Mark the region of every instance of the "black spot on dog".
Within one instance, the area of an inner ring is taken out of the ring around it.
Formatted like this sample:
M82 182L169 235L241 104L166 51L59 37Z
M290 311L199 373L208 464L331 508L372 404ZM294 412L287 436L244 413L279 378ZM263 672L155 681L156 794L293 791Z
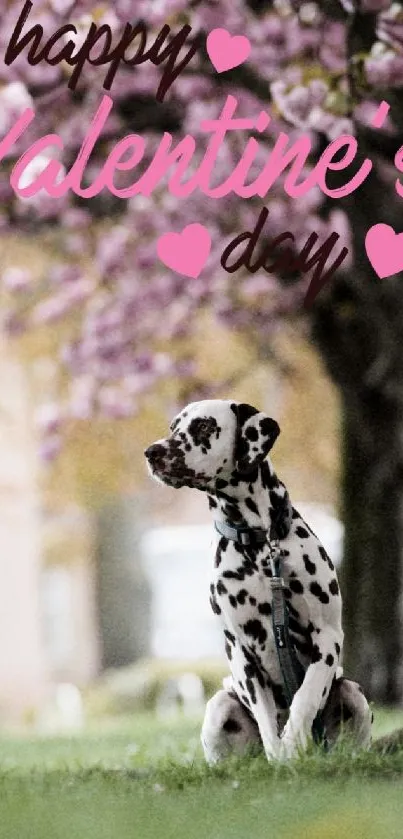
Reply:
M251 596L250 595L249 600L250 605L255 606L257 602L255 597Z
M250 697L252 704L256 704L256 694L255 687L251 678L247 676L246 680L245 685Z
M212 496L208 496L208 500L209 508L212 509L216 509L218 505L217 506L217 502Z
M227 639L232 645L235 645L236 639L234 635L227 629L224 629L224 635Z
M230 718L228 718L223 724L222 726L223 730L229 733L236 733L242 730L242 727L239 722L234 719Z
M225 571L224 571L222 576L227 579L234 579L240 581L244 581L246 573L244 569L233 571L229 569Z
M250 428L246 429L245 435L248 440L252 442L256 442L258 440L259 436L257 429L253 427L248 427Z
M330 558L327 553L323 547L324 546L318 546L318 549L321 557L328 565L331 570L334 570L334 566Z
M325 697L327 693L327 687L325 687L322 692L322 697Z
M226 480L219 478L216 482L216 488L219 490L225 489L228 485L228 483Z
M211 447L211 439L213 436L218 440L221 430L215 418L211 417L195 417L189 424L188 429L188 433L192 440L195 446L201 446L206 454Z
M240 605L244 605L246 601L246 597L248 596L248 592L246 589L242 589L237 593L236 597L237 601Z
M217 547L215 559L215 567L219 567L221 563L222 559L222 554L226 552L229 542L225 537L221 537L221 538Z
M312 575L316 573L316 564L310 560L309 555L307 554L303 554L303 559L305 567L307 571L310 575Z
M243 629L245 634L249 635L261 645L263 645L267 639L267 632L263 626L260 620L256 619L250 619L243 625Z
M339 594L339 587L336 578L332 579L329 585L329 590L331 594L335 596Z
M229 643L226 640L225 645L225 652L228 660L231 661L232 659L232 649Z
M235 596L231 594L230 596L229 594L229 601L232 608L236 609L238 604Z
M333 666L334 662L334 657L333 655L329 653L326 657L325 662L329 667Z
M268 602L263 602L258 605L258 610L260 614L266 616L270 616L272 612L272 608L270 603Z
M325 604L329 603L329 595L325 592L323 590L318 582L315 581L310 584L310 590L312 594L320 600L320 602Z
M295 532L298 537L301 538L306 539L304 538L309 538L309 534L307 530L303 527L299 525L296 529Z
M221 613L221 609L216 600L215 596L211 594L210 599L210 603L212 610L216 615L220 615Z
M336 641L335 644L335 650L338 657L340 654L340 650L341 650L340 646Z
M227 593L227 589L222 580L218 580L216 587L217 594L220 596L226 593Z
M304 590L302 583L297 579L290 579L289 582L289 587L292 592L296 594L302 594Z
M256 678L260 686L264 688L264 678L262 673L258 666L260 662L259 656L253 651L246 646L242 645L241 649L244 656L247 662L244 668L245 675L249 676L251 678Z
M321 653L318 645L314 644L312 647L311 658L312 663L316 663L322 659L322 653Z
M255 502L251 498L247 498L245 503L249 510L258 516L259 515L259 511L257 506Z

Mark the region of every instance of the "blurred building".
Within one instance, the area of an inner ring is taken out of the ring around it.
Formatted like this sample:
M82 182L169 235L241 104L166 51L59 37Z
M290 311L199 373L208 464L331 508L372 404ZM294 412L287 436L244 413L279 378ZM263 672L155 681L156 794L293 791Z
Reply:
M38 479L36 441L33 431L29 383L22 365L7 353L7 347L3 346L0 370L0 719L22 719L32 717L48 699L54 683L60 680L84 684L96 674L98 667L98 657L95 609L95 584L93 570L88 562L90 537L86 516L74 509L61 521L44 523ZM52 553L54 546L61 542L69 546L68 562L46 564L43 559Z
M2 362L0 366L0 603L0 714L12 712L15 717L44 700L48 676L48 669L40 629L40 514L33 437L30 422L29 392L23 370L19 364L7 356L6 348L2 345Z

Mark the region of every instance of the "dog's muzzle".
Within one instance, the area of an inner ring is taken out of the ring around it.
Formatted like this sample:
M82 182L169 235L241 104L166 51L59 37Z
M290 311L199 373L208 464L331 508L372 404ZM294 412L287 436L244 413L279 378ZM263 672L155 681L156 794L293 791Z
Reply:
M167 453L165 448L161 443L157 443L151 445L146 449L144 453L147 460L151 467L157 471L163 470L164 469L166 453Z
M154 443L147 448L144 452L151 474L163 480L168 470L167 455L168 453L165 447L160 443Z
M144 454L147 460L151 474L162 482L168 485L177 488L182 485L179 475L173 474L172 470L172 466L170 463L169 451L162 443L156 443L151 445L145 450Z

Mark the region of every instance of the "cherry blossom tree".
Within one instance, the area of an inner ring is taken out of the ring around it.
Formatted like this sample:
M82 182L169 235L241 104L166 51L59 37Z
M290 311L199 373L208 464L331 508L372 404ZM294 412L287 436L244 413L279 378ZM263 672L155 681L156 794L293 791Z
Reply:
M31 237L42 227L56 234L59 254L40 283L18 265L1 273L8 301L3 323L11 335L42 325L71 322L68 339L61 340L57 362L68 372L68 383L57 404L45 406L41 415L44 457L56 457L68 422L102 416L116 419L134 414L145 396L161 379L180 378L184 399L213 392L218 383L201 381L187 342L204 310L213 313L220 322L247 335L262 360L271 356L271 339L285 318L301 319L310 330L340 391L343 408L343 516L347 528L343 577L346 635L346 667L375 699L391 702L401 699L403 522L402 518L403 374L400 351L403 310L400 274L380 282L366 258L364 243L367 230L379 221L399 228L399 198L395 190L394 157L403 140L403 6L383 0L324 0L320 2L245 0L119 0L97 4L90 0L37 0L28 22L41 24L47 37L66 22L74 22L83 40L92 21L109 25L117 37L127 21L145 20L150 39L168 22L174 32L187 23L201 46L160 103L155 100L162 69L148 62L138 67L121 66L110 91L115 105L85 172L89 185L115 142L131 132L147 139L142 171L150 163L165 130L178 139L189 133L196 139L195 165L201 159L207 138L200 127L203 120L218 118L228 93L237 98L237 117L246 118L270 110L271 121L264 133L248 177L252 180L263 166L281 130L294 139L304 132L311 138L313 167L329 141L344 133L355 133L359 151L351 175L366 156L374 163L371 175L355 193L336 202L315 188L301 198L288 198L281 178L263 199L242 200L232 194L215 201L196 191L186 199L176 200L163 184L148 197L140 195L124 201L104 191L94 198L80 201L72 192L57 200L42 192L30 199L18 199L8 181L14 161L39 136L56 131L65 143L61 162L66 170L72 165L103 93L105 68L87 65L74 92L68 89L71 66L40 63L30 67L25 51L9 66L0 62L0 140L27 107L35 108L35 121L2 162L0 224L3 236L16 229ZM310 277L291 270L226 273L219 264L222 251L237 233L254 228L262 206L268 207L267 235L273 238L287 230L294 232L296 254L314 230L322 241L335 230L350 255L307 311L302 308ZM200 278L190 280L164 267L156 256L156 241L163 232L181 229L191 221L206 224L214 244ZM253 48L246 64L225 73L216 73L205 51L206 34L218 26L249 37ZM221 183L240 159L251 132L232 132L221 148L214 171L214 183ZM23 4L6 1L0 32L0 54L4 56ZM391 112L380 130L370 122L382 99L389 103ZM47 155L34 161L26 177L32 178L48 164ZM335 187L346 180L346 171L329 173L328 183ZM128 175L121 172L119 184L124 188Z

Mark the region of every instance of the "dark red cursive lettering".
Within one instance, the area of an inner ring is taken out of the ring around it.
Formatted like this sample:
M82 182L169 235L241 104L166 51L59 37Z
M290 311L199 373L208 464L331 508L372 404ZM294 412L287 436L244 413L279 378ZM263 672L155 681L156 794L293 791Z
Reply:
M42 45L44 31L42 25L36 24L25 33L24 28L33 7L31 0L26 1L6 49L5 62L7 66L11 65L28 46L27 62L33 67L43 61L52 66L57 66L62 60L74 68L68 83L70 89L75 91L86 63L93 66L109 65L103 84L104 89L110 90L112 86L117 72L121 64L132 67L151 61L156 67L165 64L156 96L157 101L162 102L166 94L177 77L185 68L199 49L203 41L200 33L189 42L188 37L192 31L190 25L185 25L170 39L171 29L166 23L157 35L153 43L147 51L147 31L144 23L140 22L134 25L127 23L118 43L112 48L113 34L109 25L91 23L85 39L79 49L74 39L70 38L66 40L69 35L77 36L77 28L72 24L65 24L58 30ZM180 59L180 53L188 42L189 49ZM130 57L127 52L136 43L136 50Z
M327 260L340 237L336 232L332 232L322 245L312 254L312 249L319 238L317 233L312 232L299 254L295 255L295 248L284 247L284 243L288 240L295 246L295 237L290 231L286 231L267 243L261 250L258 256L253 261L253 255L269 213L268 208L262 208L254 230L241 233L228 244L221 257L221 265L229 273L233 273L243 266L251 273L255 273L262 268L268 273L298 272L303 274L315 266L313 275L305 297L304 304L305 308L309 308L324 285L332 276L348 255L348 248L344 246L332 264L325 270ZM245 247L234 261L230 263L230 258L239 247L246 243ZM268 263L268 258L274 256L274 262ZM273 252L280 248L278 254Z

